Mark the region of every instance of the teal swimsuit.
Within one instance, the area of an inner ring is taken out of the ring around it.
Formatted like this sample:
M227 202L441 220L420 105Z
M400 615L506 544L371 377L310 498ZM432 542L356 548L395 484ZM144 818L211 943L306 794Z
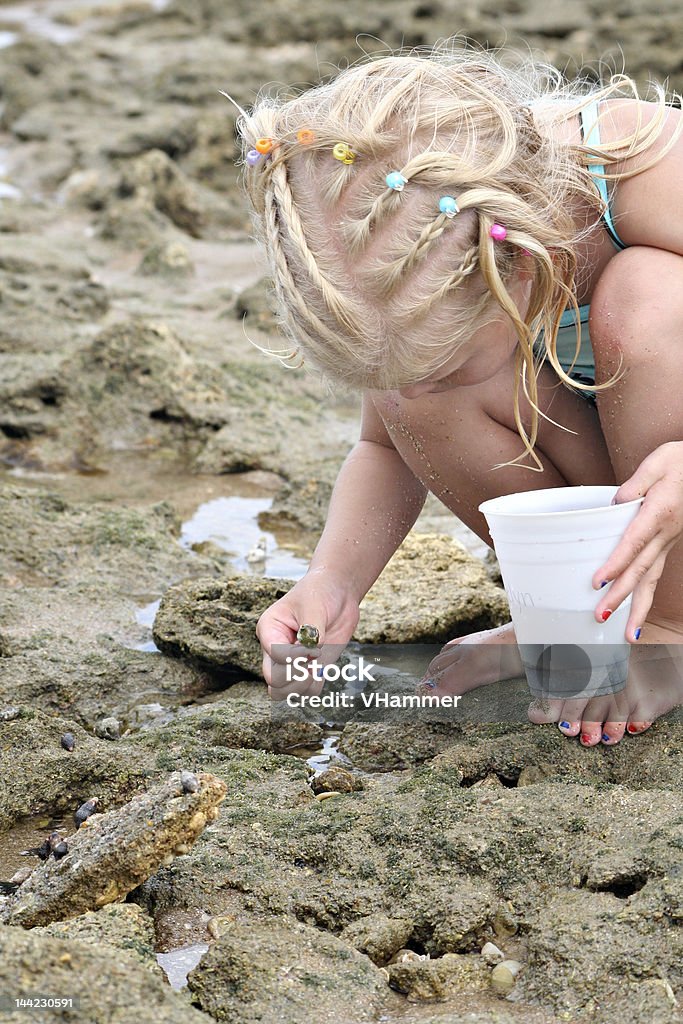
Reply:
M569 372L575 352L577 335L574 309L569 308L563 313L558 334L556 346L559 363L572 379L576 379L585 384L593 384L595 380L595 366L588 325L590 303L579 306L581 329L581 349L572 370ZM590 169L605 205L605 209L601 219L613 243L619 251L627 247L619 237L615 229L609 202L606 179L596 175L604 173L604 165L592 165ZM595 146L600 144L598 120L598 102L594 101L580 112L581 130L585 144ZM576 391L583 397L594 403L596 393L588 391ZM545 350L541 335L536 346L536 351L542 354Z

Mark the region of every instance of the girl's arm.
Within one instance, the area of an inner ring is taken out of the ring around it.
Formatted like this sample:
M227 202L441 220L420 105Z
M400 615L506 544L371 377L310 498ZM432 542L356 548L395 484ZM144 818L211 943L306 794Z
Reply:
M416 520L426 498L427 490L406 465L394 446L388 433L369 396L364 394L360 438L343 464L334 487L325 528L310 564L309 573L327 573L335 577L339 584L347 588L358 603L373 584Z
M352 636L359 618L359 604L417 518L426 496L426 490L401 459L369 397L364 396L360 439L343 464L334 487L326 524L307 573L287 594L264 612L257 625L257 633L263 649L263 673L273 699L282 700L291 692L318 693L323 684L312 680L302 685L287 682L286 663L300 625L309 624L319 629L323 661L335 661Z

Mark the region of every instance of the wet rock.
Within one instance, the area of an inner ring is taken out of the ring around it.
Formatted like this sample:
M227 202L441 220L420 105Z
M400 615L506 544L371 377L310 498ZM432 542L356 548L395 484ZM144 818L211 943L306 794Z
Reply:
M101 332L73 363L70 369L79 383L72 391L72 403L89 410L92 416L91 427L111 444L133 446L157 434L175 437L180 440L201 428L213 428L229 419L229 409L220 374L194 360L171 330L166 325L130 320L115 325Z
M0 926L0 987L7 993L39 993L65 997L79 995L79 1005L68 1011L74 1024L108 1024L117 1017L136 1021L140 1024L208 1024L208 1017L188 1005L186 998L172 991L166 982L156 977L145 967L137 965L127 956L112 956L112 949L104 947L101 952L85 942L55 937L40 930L27 932L20 928Z
M129 958L134 963L145 968L162 981L166 978L155 957L155 935L153 921L143 909L134 903L112 903L68 920L55 922L35 929L33 933L61 939L74 940L104 951L109 947L112 956Z
M169 242L150 247L144 252L136 273L146 276L152 276L157 275L175 280L191 276L194 272L194 267L186 248L178 242Z
M216 1018L254 1022L266 1019L277 1020L285 1024L309 1024L311 1017L311 1000L315 999L315 1020L328 1024L341 1020L352 1020L359 1023L376 1020L386 988L385 979L368 959L340 939L287 918L271 919L261 924L255 922L250 926L236 924L216 941L188 977L188 985L196 1004Z
M113 741L118 740L120 736L120 723L117 718L110 716L99 720L95 724L94 729L95 735L101 738Z
M374 914L363 918L346 927L341 934L342 939L366 955L379 967L388 963L400 949L404 947L413 932L414 922L407 918L391 918L384 914Z
M599 1011L603 1020L620 1013L619 1004L630 1007L635 1000L652 1000L672 1010L665 989L640 988L644 980L655 976L672 986L680 986L683 943L679 928L668 928L663 946L662 923L648 913L639 913L637 904L617 898L611 893L595 893L575 891L566 894L561 901L554 895L549 896L545 910L529 937L529 962L517 981L516 990L520 998L539 999L553 1009L587 1017ZM628 1009L625 1020L643 1020ZM581 978L581 986L576 985L576 977Z
M267 331L273 330L277 324L277 319L274 311L273 284L270 278L264 277L239 293L235 307L235 315L240 319L247 317L250 327L255 326Z
M159 109L142 109L139 116L134 118L117 134L102 141L102 152L108 157L133 157L152 151L162 151L174 160L190 151L197 144L198 122L197 114L186 105L180 106L168 104Z
M202 786L197 793L183 793L179 774L172 774L167 781L152 788L117 810L94 815L69 840L69 854L57 862L49 861L38 867L1 912L3 922L28 927L74 917L85 912L122 899L167 860L171 861L177 851L187 852L210 820L217 818L219 804L226 794L226 785L212 774L197 773Z
M467 553L464 547L450 537L413 533L407 537L362 602L360 620L354 635L358 641L366 643L439 643L474 631L499 625L509 620L508 606L504 591L494 586L489 579L480 561Z
M458 993L483 991L488 983L489 970L477 957L448 954L438 959L413 960L392 964L388 968L391 987L406 995L409 1001L414 1002L446 999Z
M432 911L430 924L431 938L426 945L427 950L437 955L454 952L468 952L481 948L483 940L491 933L493 920L497 902L487 884L458 881L454 881L451 893L446 901Z
M0 724L0 776L4 780L0 792L0 828L9 828L20 818L47 812L51 814L71 813L96 789L105 804L117 799L127 798L142 785L153 766L141 750L134 756L128 751L93 738L83 729L68 722L77 743L72 753L64 750L59 741L67 721L42 713L34 708L24 707L18 719Z
M118 191L122 198L129 199L137 207L154 208L169 218L177 227L195 237L200 237L203 221L203 214L195 190L175 162L162 150L150 150L142 156L134 159L124 168Z
M293 527L317 534L321 533L325 524L333 482L317 477L301 480L287 481L277 493L270 508L259 515L259 524L266 529L282 530Z
M202 764L201 752L194 744L194 737L199 736L203 746L259 749L282 752L301 745L315 745L320 743L323 731L320 725L288 716L280 718L277 707L272 704L265 694L265 690L250 699L234 698L180 709L172 719L140 736L138 740L148 748L160 750L175 747L186 752L192 751L193 759Z
M363 783L361 778L341 766L333 765L315 777L312 781L312 789L314 793L335 792L345 793L357 791L363 788Z
M167 589L163 597L153 625L154 641L161 651L172 656L189 658L201 665L245 670L260 676L262 653L255 631L257 621L263 611L272 603L286 594L293 584L289 581L250 577L235 577L228 580L203 579L183 581Z
M371 772L400 770L426 762L445 748L450 748L458 731L458 726L450 723L404 722L396 723L352 721L345 726L338 749L357 767Z
M72 503L55 494L32 488L9 487L0 489L0 543L3 547L5 580L16 580L6 587L0 636L0 701L28 704L92 725L107 715L123 719L145 692L149 703L154 693L160 703L180 703L216 686L212 679L194 667L129 647L149 638L148 629L135 625L136 593L157 594L171 577L194 571L213 571L213 563L183 549L178 543L179 522L172 508L165 504L144 508L118 508L106 502L96 504Z
M556 774L556 768L552 765L539 764L524 767L520 773L517 780L517 786L522 787L547 781Z

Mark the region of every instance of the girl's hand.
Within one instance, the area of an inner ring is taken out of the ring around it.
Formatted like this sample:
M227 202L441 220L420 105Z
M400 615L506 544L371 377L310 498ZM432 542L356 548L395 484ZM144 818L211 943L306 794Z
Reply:
M597 605L595 614L598 621L604 621L603 615L606 610L615 611L626 597L632 592L632 604L626 628L626 640L638 640L636 634L643 625L652 603L657 583L662 573L667 555L683 534L683 442L676 441L663 444L647 456L632 476L619 487L614 502L623 503L644 496L643 504L617 546L608 559L593 577L593 587L599 590L603 581L613 581L608 593Z
M321 570L310 572L283 597L264 612L257 623L256 632L263 649L263 673L272 699L278 701L285 700L288 694L319 695L324 682L310 675L305 681L288 681L286 677L286 657L316 659L320 665L332 664L338 659L352 636L359 619L359 605L345 581ZM296 644L296 633L302 624L316 626L320 634L319 646L312 649Z

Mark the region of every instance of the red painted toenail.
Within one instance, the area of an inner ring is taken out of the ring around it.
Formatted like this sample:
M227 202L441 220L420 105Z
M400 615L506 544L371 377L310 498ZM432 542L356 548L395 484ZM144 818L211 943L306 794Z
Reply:
M612 609L606 609L602 612L601 617L601 619L604 623L610 617L612 613Z
M587 744L591 743L591 738L589 735L585 734L581 734L580 738L582 743Z
M629 734L636 734L639 730L630 724L627 724L626 729Z

